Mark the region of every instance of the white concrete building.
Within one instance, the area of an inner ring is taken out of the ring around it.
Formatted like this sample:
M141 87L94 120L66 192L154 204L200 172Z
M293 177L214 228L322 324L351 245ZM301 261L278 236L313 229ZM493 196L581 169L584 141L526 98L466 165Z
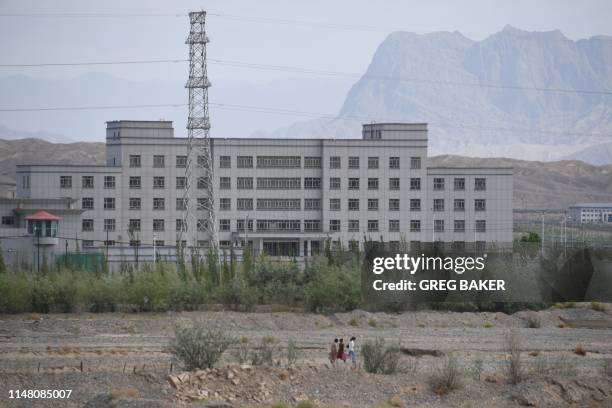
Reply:
M511 168L445 168L429 167L427 154L428 138L426 124L381 123L364 125L362 137L353 139L256 139L252 138L212 139L215 201L218 235L221 246L242 246L246 240L251 241L256 251L265 251L273 255L311 255L323 249L325 239L340 241L346 246L363 242L364 237L379 240L416 243L441 241L462 247L465 243L504 246L512 243L512 210L513 180ZM156 246L176 246L182 210L182 187L185 182L186 139L174 137L172 123L164 121L115 121L107 123L106 135L107 165L47 165L25 164L17 166L17 198L71 199L82 212L77 231L60 226L60 238L65 232L71 239L75 233L85 247L132 245L151 246L156 239ZM207 247L208 239L195 225L188 225L183 244ZM206 199L203 179L198 179L196 170L192 184L192 200L201 204ZM204 212L196 209L199 218L204 219Z
M569 220L571 222L579 224L590 223L597 223L612 224L612 203L580 203L573 206L570 206L568 210Z

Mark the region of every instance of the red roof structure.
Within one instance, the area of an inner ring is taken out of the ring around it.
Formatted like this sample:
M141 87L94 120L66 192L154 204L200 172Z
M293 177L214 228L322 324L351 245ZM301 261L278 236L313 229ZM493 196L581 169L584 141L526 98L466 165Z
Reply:
M25 217L25 220L46 221L58 221L61 219L60 218L43 210L42 210L30 215L29 215Z

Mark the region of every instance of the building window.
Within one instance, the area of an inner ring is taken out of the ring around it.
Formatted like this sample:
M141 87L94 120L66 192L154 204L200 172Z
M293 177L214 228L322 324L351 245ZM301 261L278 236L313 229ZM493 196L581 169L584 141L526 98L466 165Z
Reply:
M197 210L207 210L209 207L210 209L210 200L207 198L197 198Z
M486 200L484 199L475 199L474 203L475 205L475 211L486 211Z
M476 241L475 244L475 249L478 251L484 251L486 248L486 242L484 241Z
M94 241L92 240L83 240L82 243L83 248L92 248L94 245Z
M445 182L444 178L434 178L433 181L433 190L437 191L441 191L444 190L445 186L444 187Z
M413 232L420 232L421 230L421 221L419 220L411 220L410 223L410 231Z
M454 199L454 211L464 211L465 209L465 200L463 199Z
M454 232L465 232L465 220L454 220Z
M88 189L94 188L94 177L92 176L82 176L82 188L86 189L90 188Z
M400 209L400 200L398 199L389 199L389 211L399 211Z
M187 164L187 156L183 155L178 155L175 157L176 167L177 168L186 168Z
M15 217L13 216L2 216L1 220L1 224L5 226L14 226L15 224Z
M379 224L378 220L368 220L368 232L375 232L379 231Z
M154 155L153 158L153 167L156 168L164 168L165 166L165 156L163 155Z
M268 189L275 190L279 189L283 190L290 189L301 189L301 178L289 178L291 177L284 178L278 177L280 178L257 177L257 189L261 189L264 190Z
M421 200L419 199L410 199L410 210L413 211L420 211L421 209Z
M164 210L165 208L165 198L153 198L153 210Z
M437 219L439 220L434 220L434 231L437 232L444 232L444 220L441 220Z
M329 168L332 169L340 169L341 167L341 158L338 156L331 156L329 159Z
M257 199L257 210L268 211L266 210L277 211L297 211L301 210L301 199Z
M128 230L131 231L140 231L141 229L141 220L139 219L129 219L128 226Z
M220 156L219 159L219 167L222 168L231 168L231 157L229 156Z
M60 188L72 188L72 176L60 176Z
M115 219L104 219L104 231L115 231Z
M208 228L208 221L203 219L198 219L197 222L197 231L201 231L199 232L206 231Z
M229 219L221 219L219 225L220 231L227 232L225 231L230 231L231 225L231 223Z
M378 190L379 186L379 179L377 178L368 178L368 189L371 190Z
M186 198L176 198L176 210L180 210L182 211L187 209L187 205L188 199Z
M348 189L351 190L359 190L359 185L360 179L358 178L349 178L348 181Z
M240 212L241 211L253 210L253 199L251 198L240 198L238 199L237 200L237 208Z
M187 230L188 225L181 219L176 219L175 224L176 231L182 232L186 232Z
M129 179L129 188L132 189L140 189L141 187L141 177L139 176L130 176Z
M198 177L197 180L197 189L207 189L208 187L208 181L207 183L208 178L206 177Z
M161 176L157 176L153 177L153 188L156 189L161 189L165 188L165 177Z
M184 189L186 186L186 177L176 177L176 189Z
M411 169L421 169L421 157L411 157Z
M330 211L340 211L341 207L341 201L340 199L334 198L335 199L330 199L329 203L329 207Z
M304 199L304 210L320 210L321 208L321 199Z
M339 232L340 230L341 224L340 220L329 220L329 231L332 232Z
M114 210L115 208L115 198L110 198L106 197L105 199L104 197L104 209L107 210Z
M94 208L94 198L92 197L83 197L82 200L82 209L89 210L93 210Z
M452 244L452 249L455 251L461 251L465 250L465 242L463 241L454 241Z
M389 178L389 190L399 190L400 188L400 179L398 178Z
M486 179L484 178L476 178L475 181L475 190L478 191L482 191L486 190Z
M115 176L104 176L104 188L107 189L115 189Z
M220 177L220 189L231 189L231 178L229 177Z
M354 156L350 156L348 160L348 168L351 169L359 169L359 157Z
M398 157L390 157L389 160L389 168L392 169L400 169L400 158Z
M321 168L321 157L305 157L304 160L304 168Z
M305 179L304 177L304 189L320 189L321 187L321 178L306 177Z
M219 209L222 211L227 211L231 210L231 199L229 198L220 198L219 203Z
M377 199L368 199L368 211L378 211L379 207L379 200Z
M165 230L165 220L163 219L153 219L153 231L159 232Z
M165 241L163 240L155 240L153 241L155 246L157 247L161 247L165 246Z
M30 176L28 175L26 175L22 177L22 187L25 189L29 189L30 187Z
M433 202L433 211L444 211L444 199L434 199Z
M389 231L392 232L399 232L400 230L400 222L399 220L395 220L391 219L393 220L389 220Z
M141 156L139 155L130 155L129 158L129 167L132 168L140 168L141 166Z
M419 178L411 178L410 181L410 190L417 191L421 189L421 179Z
M82 222L82 231L94 231L94 220L92 219L83 219Z
M237 156L237 168L253 168L253 157L251 156Z
M301 220L257 220L257 231L292 231L297 232L301 230Z
M454 190L457 191L461 191L465 190L465 178L454 178Z
M133 247L137 247L141 246L141 241L139 240L130 240L129 242L129 246Z
M321 231L321 224L320 220L304 220L304 231L307 232L316 232Z
M351 211L359 211L359 199L348 199L348 210Z
M341 188L341 183L340 178L336 177L331 177L329 181L329 189L332 190L340 190Z
M475 223L475 228L476 232L486 232L486 220L476 220Z
M301 168L301 156L257 156L257 168Z
M129 209L132 210L140 210L141 208L141 198L129 198Z
M348 223L348 231L351 232L359 232L359 220L349 220Z
M248 224L246 219L238 219L237 222L237 231L240 232L245 232L245 224L247 227L249 232L253 232L253 221L252 219L248 219Z
M379 167L379 158L377 157L368 157L368 169L378 169Z
M197 158L197 166L200 168L205 168L209 167L207 165L208 161L207 157L202 155L198 155Z
M237 189L249 189L249 190L253 189L253 178L251 177L237 177Z

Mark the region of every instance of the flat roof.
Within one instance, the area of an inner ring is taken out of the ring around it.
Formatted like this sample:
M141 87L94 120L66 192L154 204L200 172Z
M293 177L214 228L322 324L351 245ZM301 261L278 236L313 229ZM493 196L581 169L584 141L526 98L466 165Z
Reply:
M570 206L570 208L588 207L595 208L612 208L612 203L579 203L574 205Z

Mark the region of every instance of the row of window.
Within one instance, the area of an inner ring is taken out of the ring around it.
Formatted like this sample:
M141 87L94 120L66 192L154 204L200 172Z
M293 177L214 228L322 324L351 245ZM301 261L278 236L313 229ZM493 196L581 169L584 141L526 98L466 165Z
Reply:
M441 191L445 190L445 178L433 178L433 191ZM474 190L478 191L482 191L486 190L486 178L474 178ZM465 178L455 177L453 185L455 191L465 191Z
M153 210L166 210L165 198L152 198L152 206ZM81 208L87 210L94 210L94 198L90 197L83 197L81 201ZM129 210L142 210L142 198L129 198ZM116 199L111 197L105 197L103 200L103 208L106 210L114 210L116 207ZM176 210L185 210L186 208L187 200L182 198L176 198ZM198 209L207 209L209 200L199 198L197 201Z
M262 232L302 232L302 220L272 220L260 219L256 221L257 231ZM303 220L304 232L321 232L321 220ZM242 232L247 228L251 233L253 229L253 220L241 220L236 221L236 230ZM161 232L166 230L165 219L152 219L152 229L156 232ZM141 231L141 219L129 219L128 224L128 231ZM103 231L116 231L116 219L104 219L103 226ZM219 230L223 232L231 232L231 220L222 218L219 222ZM341 220L333 219L329 221L329 232L341 232ZM94 219L82 219L82 231L94 231ZM367 232L379 232L379 220L367 220ZM348 232L360 232L360 220L348 220ZM465 220L454 220L453 232L466 232ZM409 232L421 232L422 225L420 220L410 220ZM400 220L390 219L388 226L389 232L400 232ZM486 232L486 220L476 220L474 226L475 232ZM445 220L434 220L434 232L445 232ZM175 219L175 231L187 231L189 226L180 219ZM206 231L207 221L200 219L197 223L197 231Z
M257 210L294 211L301 211L301 199L278 199L266 198L266 199L256 199ZM304 210L321 210L321 199L304 199ZM247 198L239 198L237 201L237 210L253 210L253 199ZM221 198L219 201L219 209L222 211L230 211L232 208L230 198ZM329 200L329 211L341 211L341 199L337 198L333 198ZM392 198L388 200L388 211L400 211L400 199ZM360 199L348 199L348 204L347 209L350 211L360 211ZM445 211L445 199L433 199L433 211ZM486 199L474 199L474 211L486 211ZM377 211L379 208L379 199L371 198L367 200L367 209ZM421 211L421 199L410 199L410 211ZM465 211L465 199L454 199L454 211Z

